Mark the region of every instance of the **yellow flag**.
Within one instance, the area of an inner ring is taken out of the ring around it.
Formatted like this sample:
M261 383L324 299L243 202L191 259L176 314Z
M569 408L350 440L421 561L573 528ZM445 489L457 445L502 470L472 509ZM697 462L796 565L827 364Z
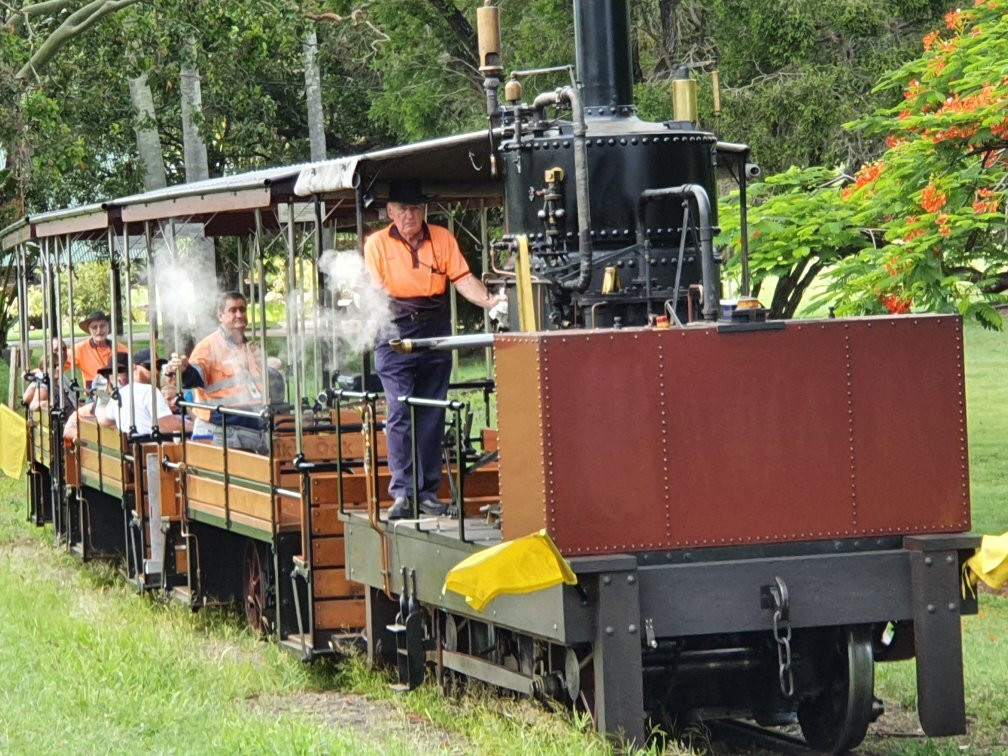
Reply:
M26 464L27 434L25 418L4 404L0 404L0 471L12 478L18 479L22 476Z
M447 573L442 593L449 590L464 596L467 603L477 611L482 611L494 598L503 593L529 593L562 583L573 585L577 583L577 578L546 532L542 530L537 533L502 543L472 555L455 566Z
M982 581L995 590L1008 583L1008 532L998 536L983 535L980 547L973 556L964 564L964 572L970 587L975 587L978 579Z

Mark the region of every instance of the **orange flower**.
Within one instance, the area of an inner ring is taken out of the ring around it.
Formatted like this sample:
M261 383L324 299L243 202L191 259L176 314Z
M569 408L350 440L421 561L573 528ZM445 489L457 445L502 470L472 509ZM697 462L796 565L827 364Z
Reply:
M976 193L977 199L972 203L972 207L975 213L980 214L994 213L998 212L1000 201L992 190L988 188L979 188Z
M903 297L893 293L880 294L878 296L879 302L885 307L890 314L901 314L909 312L912 302L909 298Z
M957 10L946 13L944 17L946 27L948 30L959 31L962 29L964 21L962 10Z
M946 194L931 183L921 191L921 196L920 203L923 209L929 213L935 213L946 205L947 199Z
M986 153L982 161L983 168L988 168L993 166L1003 157L1005 157L1005 149L999 149Z
M922 228L912 228L907 231L904 236L904 241L909 242L916 238L925 234L925 230ZM918 221L918 217L915 215L906 216L905 222L908 227L915 225Z
M886 138L886 145L888 149L892 149L897 147L903 144L907 141L904 137L898 137L894 135L888 135Z
M936 56L927 62L927 70L929 75L934 78L939 77L948 64L944 57Z
M944 237L948 236L951 232L951 228L949 224L949 216L946 214L939 214L936 218L936 224L938 227L939 234Z
M923 37L923 46L925 51L929 51L939 37L939 33L937 30L931 32L927 34Z

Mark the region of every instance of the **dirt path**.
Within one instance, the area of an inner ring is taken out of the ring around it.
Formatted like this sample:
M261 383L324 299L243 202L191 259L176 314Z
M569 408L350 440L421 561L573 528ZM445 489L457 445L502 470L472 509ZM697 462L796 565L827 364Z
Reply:
M450 754L463 754L472 752L472 747L462 735L438 728L424 717L406 713L391 702L370 700L364 696L332 691L254 697L250 702L256 708L274 715L289 714L301 715L330 727L350 729L363 740L373 743L376 748L387 747L390 738L399 739L417 754L434 752Z

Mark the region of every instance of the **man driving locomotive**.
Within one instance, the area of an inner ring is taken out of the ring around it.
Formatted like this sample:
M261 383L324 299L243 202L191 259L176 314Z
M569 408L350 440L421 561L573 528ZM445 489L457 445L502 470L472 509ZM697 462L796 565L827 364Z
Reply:
M491 295L480 280L472 274L453 234L445 227L426 223L427 197L418 179L392 179L389 186L387 213L392 223L368 236L364 250L365 266L374 283L389 294L394 322L402 339L439 337L451 334L448 282L454 284L458 292L473 304L488 310L506 299L503 295ZM381 381L388 406L386 430L390 476L389 493L394 502L388 514L389 519L401 519L412 514L413 476L409 409L398 397L410 396L442 400L446 398L452 362L449 351L426 351L403 354L393 351L383 338L375 346L375 369ZM442 467L441 453L444 430L444 409L416 408L416 429L420 512L439 516L447 507L437 499Z

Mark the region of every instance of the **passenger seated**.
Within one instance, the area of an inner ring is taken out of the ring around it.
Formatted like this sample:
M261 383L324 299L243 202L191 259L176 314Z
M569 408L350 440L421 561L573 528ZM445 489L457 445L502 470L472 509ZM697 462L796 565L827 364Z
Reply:
M77 396L72 384L73 378L63 370L68 366L67 359L68 350L66 344L54 337L51 346L50 364L56 367L55 374L51 380L47 380L45 359L40 359L39 368L33 374L23 394L22 401L30 410L49 409L49 393L51 384L55 383L58 393L62 398L61 409L65 420L77 405Z
M110 318L102 311L95 311L79 323L80 328L91 338L80 341L75 344L72 362L80 369L86 388L90 389L101 368L107 364L111 358L112 346L108 338L110 327ZM121 343L117 345L116 351L125 354L128 349Z
M159 430L163 432L178 432L183 430L182 418L172 413L160 389L151 389L152 372L150 350L144 349L135 353L133 360L133 381L128 381L126 361L121 356L118 372L119 389L116 395L97 416L98 422L104 427L116 427L122 432L133 430L140 435L149 435L153 428L153 419L156 415ZM114 370L111 359L102 371L108 376ZM166 360L158 360L158 368L165 364Z
M248 323L246 298L239 291L221 293L217 305L218 329L199 342L188 359L178 357L177 370L182 371L184 377L183 388L195 387L196 400L201 403L228 408L257 412L264 407L264 386L259 352L246 339L245 330ZM225 422L218 410L197 409L194 436L209 435L216 446L225 445L224 425L226 421L227 432L226 444L228 448L248 450L261 454L268 454L269 445L264 423L261 419L227 415ZM198 382L191 386L184 378L190 366L198 372Z

